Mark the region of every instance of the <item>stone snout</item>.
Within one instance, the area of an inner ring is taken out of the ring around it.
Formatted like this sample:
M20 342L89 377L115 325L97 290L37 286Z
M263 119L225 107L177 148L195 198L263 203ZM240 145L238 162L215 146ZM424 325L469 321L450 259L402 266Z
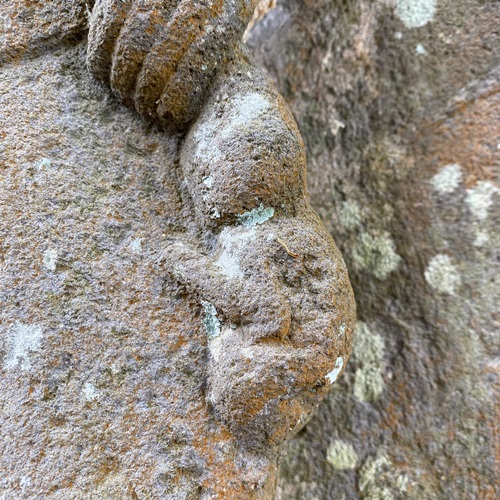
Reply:
M220 234L218 244L211 250L186 242L177 242L165 252L165 268L192 293L198 297L203 306L203 320L209 352L207 401L216 416L246 446L253 449L279 445L307 422L314 410L343 371L351 349L351 338L355 315L352 293L340 254L312 211L304 209L302 217L287 219L274 217L250 227L240 225L226 226Z

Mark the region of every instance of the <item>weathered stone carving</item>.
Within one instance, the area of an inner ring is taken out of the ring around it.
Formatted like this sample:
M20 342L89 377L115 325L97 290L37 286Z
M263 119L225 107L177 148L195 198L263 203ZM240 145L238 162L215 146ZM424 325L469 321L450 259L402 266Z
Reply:
M110 84L114 93L126 104L173 132L181 132L198 116L182 145L180 165L196 212L196 228L171 243L164 254L165 269L205 304L208 340L210 348L208 398L219 418L249 447L277 445L305 421L341 372L350 351L354 312L352 293L342 258L306 200L306 164L301 136L286 104L240 46L241 35L252 14L255 2L132 1L104 0L96 3L92 17L88 49L88 65L94 75Z
M89 66L130 106L171 133L162 133L116 102L84 69L86 1L58 0L40 8L23 1L2 7L0 46L0 168L0 243L3 247L0 280L0 374L5 390L1 392L0 496L59 498L273 498L281 442L302 425L344 368L350 348L354 306L344 264L331 239L306 201L305 160L301 137L286 105L238 42L252 9L250 2L97 2L93 10L88 48ZM149 67L145 63L147 56L158 53Z
M207 96L208 91L219 70L227 64L239 46L239 40L252 15L255 0L239 0L234 2L222 0L195 2L188 0L107 1L96 1L92 14L88 53L88 65L94 75L110 84L115 94L127 105L135 108L147 118L158 120L165 129L176 132L185 128L201 108Z

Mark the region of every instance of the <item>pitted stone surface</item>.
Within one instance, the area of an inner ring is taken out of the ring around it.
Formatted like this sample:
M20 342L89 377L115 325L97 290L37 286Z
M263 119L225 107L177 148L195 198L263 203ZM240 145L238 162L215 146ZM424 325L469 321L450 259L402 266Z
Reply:
M262 492L273 485L273 464L269 457L245 452L205 404L208 351L201 304L170 278L159 261L172 231L185 223L176 170L176 141L167 135L145 128L143 122L111 99L104 89L92 82L84 67L84 46L55 56L51 55L0 70L1 92L6 111L1 114L0 242L2 271L0 277L0 361L1 390L0 493L8 498L162 498L247 498L249 492ZM47 267L45 256L48 249L58 253L53 266ZM141 252L135 251L137 238L141 239Z
M63 48L32 61L24 59L0 68L3 112L0 116L2 181L0 192L2 262L0 328L1 375L7 389L0 398L3 411L0 492L14 497L79 498L273 498L281 444L305 424L348 362L354 323L354 302L343 259L307 201L305 156L302 140L287 105L238 43L252 12L253 2L124 1L97 1L91 14L87 62L94 74L108 84L118 98L149 120L145 121L122 106L84 71L85 47Z
M110 85L114 93L128 106L136 109L147 118L160 122L165 129L175 132L186 128L196 116L207 97L211 85L218 72L234 57L234 51L238 48L243 31L252 17L255 0L217 0L197 2L190 0L97 0L91 16L87 63L94 75Z
M218 418L249 448L263 450L282 443L291 432L301 427L332 384L327 376L334 367L336 359L349 357L354 316L354 303L343 260L306 200L306 166L303 142L291 113L281 97L240 46L241 35L253 12L249 1L195 3L187 1L160 3L103 1L97 2L91 21L88 60L90 70L106 81L123 102L174 132L181 132L196 115L192 113L174 115L184 103L195 104L197 118L180 147L180 166L196 217L190 235L184 235L165 250L163 259L169 272L203 303L210 303L223 332L210 341L217 344L208 358L208 400ZM273 211L250 231L246 215L266 208ZM300 253L289 252L288 245L301 249ZM204 61L207 57L213 64L209 72ZM183 40L176 36L179 31L185 35ZM204 88L197 98L192 93ZM336 336L343 324L344 334ZM170 88L175 81L176 95ZM143 89L154 89L149 96Z

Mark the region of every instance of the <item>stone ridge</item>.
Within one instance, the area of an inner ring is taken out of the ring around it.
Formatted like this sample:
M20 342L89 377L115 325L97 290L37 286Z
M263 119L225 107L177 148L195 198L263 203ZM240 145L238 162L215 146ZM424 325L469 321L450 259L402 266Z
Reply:
M232 58L241 38L241 34L252 16L255 0L193 2L189 0L152 0L142 1L98 0L92 12L88 45L88 67L95 76L111 86L114 93L128 106L136 109L150 120L159 121L164 129L173 132L186 129L202 105L219 68L227 64Z
M171 133L184 133L181 145L180 164L188 196L196 214L196 227L168 243L161 260L165 270L187 289L204 308L209 352L207 402L221 423L227 426L245 449L268 455L305 424L344 368L350 352L355 318L355 304L345 265L334 243L307 202L305 149L296 124L285 102L241 46L242 34L252 15L255 2L214 0L210 2L174 1L98 0L91 15L87 62L91 73L108 84L122 102Z

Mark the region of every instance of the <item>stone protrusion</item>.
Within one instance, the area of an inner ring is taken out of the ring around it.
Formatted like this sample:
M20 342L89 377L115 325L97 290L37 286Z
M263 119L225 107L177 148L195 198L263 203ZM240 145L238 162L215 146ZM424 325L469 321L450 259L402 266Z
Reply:
M88 51L88 65L93 74L107 83L122 102L170 132L185 133L180 150L180 166L185 194L194 212L194 228L168 242L160 260L165 271L197 299L207 337L208 357L207 402L217 419L224 424L245 448L267 453L306 423L312 413L345 367L351 348L356 309L344 262L334 243L307 202L305 151L299 130L286 103L240 45L241 36L252 15L255 1L215 0L209 2L142 0L123 2L108 0L97 3L92 17Z
M219 70L233 58L245 28L252 16L254 4L253 0L194 2L190 0L125 0L101 0L96 3L91 17L87 64L94 76L109 84L117 97L129 107L135 109L147 119L161 123L162 127L170 132L182 132L197 115Z

